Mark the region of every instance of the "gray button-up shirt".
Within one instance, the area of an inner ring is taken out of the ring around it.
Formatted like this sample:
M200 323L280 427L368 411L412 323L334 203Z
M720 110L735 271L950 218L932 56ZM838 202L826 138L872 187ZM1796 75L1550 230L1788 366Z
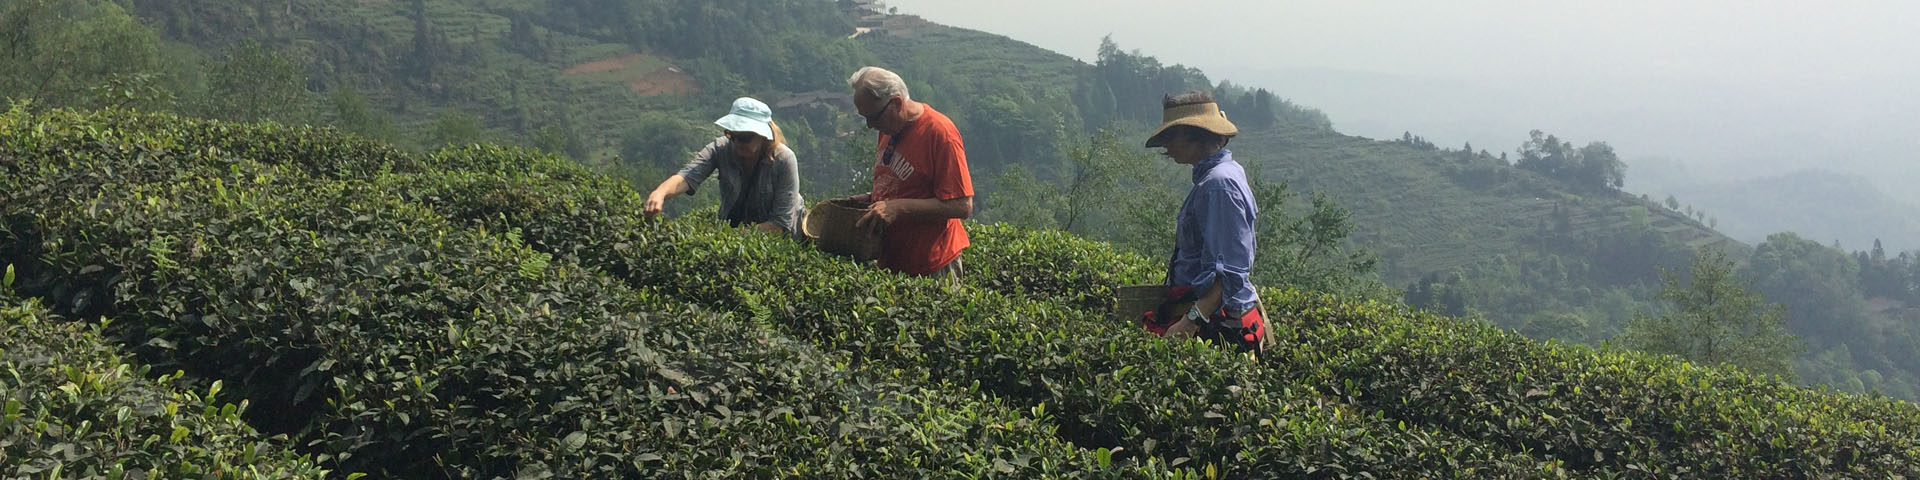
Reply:
M706 146L678 173L686 182L689 194L693 194L701 183L717 169L719 173L721 203L719 214L721 219L756 224L768 221L790 233L797 231L798 216L803 201L798 192L798 176L796 156L792 150L784 145L779 146L771 158L762 160L757 177L752 185L744 185L750 172L744 169L741 161L733 151L731 141L723 136ZM742 218L734 219L726 218L749 191Z

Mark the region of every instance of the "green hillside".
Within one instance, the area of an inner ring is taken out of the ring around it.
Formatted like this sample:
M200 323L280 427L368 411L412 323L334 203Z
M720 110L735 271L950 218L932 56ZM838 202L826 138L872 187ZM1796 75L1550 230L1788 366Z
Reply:
M1564 216L1571 236L1620 231L1637 225L1659 233L1663 240L1687 247L1742 249L1742 245L1680 214L1617 192L1579 192L1534 172L1515 168L1494 170L1488 183L1479 185L1465 178L1474 167L1489 168L1480 160L1464 160L1458 152L1426 149L1400 142L1389 142L1329 133L1280 130L1246 134L1235 142L1236 151L1246 152L1264 173L1291 180L1296 188L1330 193L1353 213L1360 228L1354 239L1363 244L1383 246L1387 262L1382 274L1397 284L1409 282L1426 273L1452 271L1522 250L1542 250L1536 230L1544 222L1554 227Z

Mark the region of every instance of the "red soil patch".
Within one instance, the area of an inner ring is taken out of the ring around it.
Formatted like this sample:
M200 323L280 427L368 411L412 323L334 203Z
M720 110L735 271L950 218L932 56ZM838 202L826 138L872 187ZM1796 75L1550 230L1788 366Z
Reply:
M698 93L699 89L694 79L669 62L664 62L669 66L626 81L626 85L629 89L643 96L674 95L682 95ZM566 75L578 75L616 71L626 69L657 58L646 54L634 53L617 57L579 64L562 71Z

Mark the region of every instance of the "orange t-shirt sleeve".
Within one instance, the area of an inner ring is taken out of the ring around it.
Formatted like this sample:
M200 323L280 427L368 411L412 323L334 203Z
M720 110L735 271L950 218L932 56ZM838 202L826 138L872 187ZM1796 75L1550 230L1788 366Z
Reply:
M881 157L884 153L887 147L887 143L885 135L880 135L875 146L875 153L871 170L876 178L882 167ZM871 200L877 201L882 199L877 198L879 182L874 181L867 192Z
M934 157L938 163L938 169L941 174L936 176L934 193L938 200L949 200L974 196L970 173L962 142L957 131L950 133L949 137L935 145Z

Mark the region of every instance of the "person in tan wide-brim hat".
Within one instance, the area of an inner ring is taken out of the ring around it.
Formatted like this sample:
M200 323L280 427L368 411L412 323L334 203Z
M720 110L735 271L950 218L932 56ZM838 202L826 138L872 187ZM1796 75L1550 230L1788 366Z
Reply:
M1176 127L1185 126L1197 128L1229 139L1238 135L1238 130L1209 95L1199 92L1189 92L1178 97L1166 96L1163 100L1163 122L1147 140L1146 147L1151 148L1162 147L1168 132Z
M1145 146L1163 148L1162 154L1179 164L1192 166L1192 186L1176 217L1176 244L1168 265L1163 302L1155 311L1143 313L1142 324L1148 331L1160 335L1194 335L1246 351L1261 351L1268 340L1267 322L1249 278L1255 255L1255 235L1258 210L1244 169L1225 147L1239 131L1207 93L1189 92L1163 98L1163 124L1149 137Z

